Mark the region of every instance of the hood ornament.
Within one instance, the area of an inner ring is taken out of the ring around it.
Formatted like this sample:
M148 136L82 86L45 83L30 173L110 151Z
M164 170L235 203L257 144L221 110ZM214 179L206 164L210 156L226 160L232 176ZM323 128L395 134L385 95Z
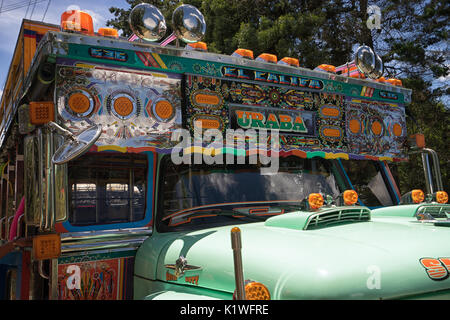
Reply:
M188 271L199 270L202 268L201 267L190 265L188 265L187 259L182 255L176 260L175 264L167 264L164 266L168 269L174 270L174 275L177 279L184 275L185 272Z

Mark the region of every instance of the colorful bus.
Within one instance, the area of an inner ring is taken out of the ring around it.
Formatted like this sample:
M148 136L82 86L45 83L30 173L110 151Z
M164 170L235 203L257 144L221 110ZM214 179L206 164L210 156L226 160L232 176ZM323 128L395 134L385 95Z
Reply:
M105 300L145 299L354 299L450 298L449 207L436 162L430 165L424 156L427 193L417 190L401 195L388 165L407 160L410 150L436 155L424 146L421 135L410 136L406 129L405 105L411 102L411 90L402 87L397 80L367 79L354 64L338 68L323 65L313 70L300 67L297 60L263 53L254 59L252 50L239 49L231 56L207 52L206 44L193 40L184 47L118 37L114 30L77 27L68 19L59 26L23 20L0 106L0 159L2 171L0 189L0 299Z

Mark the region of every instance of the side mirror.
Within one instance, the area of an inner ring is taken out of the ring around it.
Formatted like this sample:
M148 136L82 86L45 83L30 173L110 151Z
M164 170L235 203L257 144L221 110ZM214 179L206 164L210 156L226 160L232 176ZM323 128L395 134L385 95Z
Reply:
M50 122L46 125L48 125L51 130L56 131L64 137L64 141L63 143L54 154L51 161L55 164L63 164L77 158L89 150L92 145L97 141L100 136L102 132L102 127L100 124L96 124L90 123L93 125L77 133L74 133L68 130L63 128L54 122Z

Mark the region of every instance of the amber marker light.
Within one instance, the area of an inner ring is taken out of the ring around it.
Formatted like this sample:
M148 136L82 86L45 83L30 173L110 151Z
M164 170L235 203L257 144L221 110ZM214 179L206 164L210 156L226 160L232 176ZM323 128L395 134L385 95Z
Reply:
M123 117L126 117L130 115L133 111L133 102L127 97L122 97L122 96L117 98L114 102L113 108L117 114Z
M269 289L261 283L257 282L248 282L245 286L245 290L246 300L269 300L271 299Z
M208 49L207 48L207 44L204 42L197 42L195 43L190 43L186 45L186 49L191 50L204 51L205 53Z
M285 65L287 65L295 67L299 67L299 60L295 58L289 57L285 57L278 61L278 64Z
M101 36L111 37L118 38L119 36L118 31L116 29L112 28L99 28L98 30L98 34Z
M415 189L411 191L411 198L414 203L419 203L423 202L425 198L424 193L422 190L419 189Z
M240 49L235 50L235 51L232 55L232 56L249 59L254 59L254 54L252 50L239 48Z
M59 257L61 252L61 239L59 234L47 234L45 235L38 235L33 238L33 258L36 260L41 260L54 259Z
M332 65L324 64L323 64L319 65L319 66L315 68L315 70L319 70L328 72L332 73L336 73L336 67Z
M426 145L425 140L424 134L418 133L409 136L408 141L410 147L415 148L425 148Z
M356 191L352 190L346 190L345 192L344 190L343 196L344 204L348 206L356 204L358 200L358 195Z
M154 114L157 118L158 120L163 121L167 121L171 119L174 114L175 111L173 106L169 101L165 100L160 100L155 104L154 109Z
M82 93L76 92L72 94L71 94L68 100L68 105L70 109L74 112L78 114L82 114L88 111L90 107L91 101L90 103L89 97Z
M94 35L93 21L92 17L86 12L78 10L69 10L64 12L61 16L61 27L62 31L67 31L78 32L83 33L89 35Z
M436 194L436 202L443 204L447 203L448 201L448 196L447 192L443 191L437 191Z
M51 100L46 102L30 102L30 106L29 110L30 120L31 124L37 125L41 124L45 124L49 122L54 121L55 117L54 104Z
M311 193L308 198L308 201L310 208L316 210L322 207L324 203L324 199L322 195L318 193Z
M257 61L261 61L271 63L277 63L277 56L273 54L263 53L256 58Z

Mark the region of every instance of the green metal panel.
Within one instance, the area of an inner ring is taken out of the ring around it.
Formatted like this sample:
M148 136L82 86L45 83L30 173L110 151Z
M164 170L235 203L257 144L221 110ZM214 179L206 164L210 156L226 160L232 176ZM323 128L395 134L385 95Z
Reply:
M329 227L310 231L294 230L286 220L286 226L270 226L270 219L265 223L252 223L239 226L242 231L242 252L245 278L261 282L268 287L273 299L384 299L404 297L442 290L450 290L450 280L436 281L429 277L426 268L419 262L423 257L440 258L450 256L448 249L450 234L447 228L418 223L415 218L395 217L391 219L373 217L371 221ZM144 243L137 253L135 275L148 279L157 279L163 282L230 293L234 292L234 277L232 252L230 242L230 227L221 227L192 232L160 234L154 235ZM176 280L172 277L173 271L165 266L174 264L181 254L186 257L188 264L201 268L187 272ZM138 279L135 284L136 288L146 285ZM198 277L198 282L193 284L188 279ZM287 215L285 219L295 222L295 218Z

